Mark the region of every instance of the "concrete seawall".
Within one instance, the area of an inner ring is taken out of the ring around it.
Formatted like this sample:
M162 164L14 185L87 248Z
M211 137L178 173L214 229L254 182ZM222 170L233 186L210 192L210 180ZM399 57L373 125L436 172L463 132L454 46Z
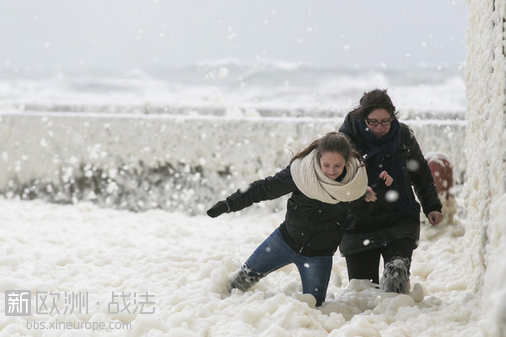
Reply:
M271 175L287 165L292 155L314 139L339 128L343 118L237 117L200 116L46 112L0 112L0 193L9 198L18 197L25 199L40 198L51 202L70 203L87 200L104 206L139 211L154 208L177 210L192 214L203 212L211 203L227 195L246 183ZM465 122L456 120L415 120L404 121L412 127L424 152L437 151L446 153L454 164L456 183L461 183L466 167L464 148Z

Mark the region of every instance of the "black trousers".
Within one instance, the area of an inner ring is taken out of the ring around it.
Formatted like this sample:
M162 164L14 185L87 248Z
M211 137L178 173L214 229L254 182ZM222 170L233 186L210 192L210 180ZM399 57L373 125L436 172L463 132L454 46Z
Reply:
M380 259L381 255L385 264L391 261L396 257L400 257L407 258L411 263L412 254L416 246L415 242L411 239L400 239L392 242L386 246L356 254L345 256L346 260L349 278L350 279L366 279L370 280L374 283L379 284L379 268Z

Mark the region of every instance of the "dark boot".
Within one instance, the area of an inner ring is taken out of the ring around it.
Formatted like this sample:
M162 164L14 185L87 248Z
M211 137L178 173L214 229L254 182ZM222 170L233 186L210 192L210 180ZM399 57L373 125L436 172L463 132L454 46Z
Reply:
M410 260L406 258L396 257L391 261L387 262L384 267L383 276L380 282L380 290L387 292L393 292L397 293L408 294L410 290L410 283L409 278L410 274L409 270L410 266Z
M267 274L263 273L254 272L247 264L243 264L240 269L233 273L230 278L230 287L240 289L238 290L246 291L253 286L262 278Z

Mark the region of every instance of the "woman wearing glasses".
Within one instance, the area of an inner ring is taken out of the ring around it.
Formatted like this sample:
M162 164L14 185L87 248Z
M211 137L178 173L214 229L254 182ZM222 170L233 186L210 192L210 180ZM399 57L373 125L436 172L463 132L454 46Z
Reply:
M400 123L397 119L395 108L386 91L376 89L364 94L358 107L349 113L339 131L347 135L353 146L364 158L370 185L374 183L380 172L387 171L394 180L385 198L378 198L370 187L366 194L366 201L376 201L370 204L369 212L360 219L354 228L345 232L339 251L346 259L349 279L366 279L378 284L383 291L405 293L410 291L409 275L412 253L418 244L420 229L420 205L415 199L412 187L414 187L423 210L432 225L437 225L443 217L441 212L442 206L437 193L432 174L412 130L406 124ZM383 276L379 281L380 256L383 256L384 265Z

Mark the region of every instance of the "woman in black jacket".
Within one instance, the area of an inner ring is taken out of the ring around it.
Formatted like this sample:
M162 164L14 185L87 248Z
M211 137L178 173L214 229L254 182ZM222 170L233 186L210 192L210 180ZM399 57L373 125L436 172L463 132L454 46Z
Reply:
M245 291L269 273L292 263L296 265L300 274L304 293L312 294L316 299L316 305L320 306L324 302L332 266L332 257L341 241L344 230L353 226L356 219L364 210L364 198L367 188L367 175L358 153L354 151L344 135L333 132L315 141L293 158L289 166L272 177L253 182L246 191L239 190L224 200L219 202L206 212L212 218L222 214L243 209L257 202L274 199L292 192L288 200L285 220L255 251L237 272L233 273L230 280L230 286ZM388 174L381 172L381 177L387 185L393 181Z
M410 289L409 278L412 253L418 244L420 229L420 205L415 199L412 187L413 185L424 212L432 225L436 225L442 220L441 205L430 169L423 155L412 130L405 124L398 122L395 107L386 91L376 89L364 94L358 107L348 114L339 131L347 135L354 148L363 156L369 178L376 176L380 172L385 170L393 177L393 183L384 198L379 198L353 228L345 231L340 251L346 259L349 279L367 279L379 285L382 290L401 293L408 293ZM379 281L379 270L380 256L383 256L384 266L383 278Z

